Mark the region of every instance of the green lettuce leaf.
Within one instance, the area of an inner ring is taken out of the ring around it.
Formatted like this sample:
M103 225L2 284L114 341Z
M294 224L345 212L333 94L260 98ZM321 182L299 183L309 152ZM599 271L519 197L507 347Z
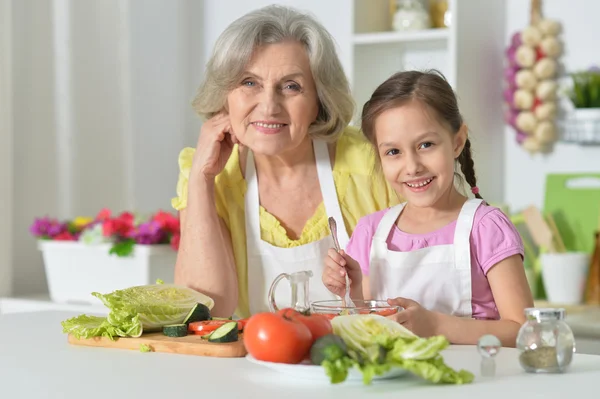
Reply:
M440 352L449 346L449 341L443 336L437 336L429 338L420 338L399 324L382 316L371 314L369 315L356 315L338 316L331 321L334 333L342 338L348 347L348 357L353 365L362 372L364 384L370 384L375 376L379 376L386 373L393 367L403 368L413 374L433 383L463 384L472 382L474 378L473 374L465 370L455 370L445 364ZM332 382L340 383L339 378L346 378L347 374L342 373L343 367L327 364L326 371Z
M140 349L139 347L140 352L144 353L148 352L152 352L152 348L149 345L145 344L140 344Z
M465 370L456 371L445 364L442 355L438 355L434 358L423 361L412 359L397 359L393 361L394 365L402 368L424 379L433 383L458 384L462 384L471 383L474 378L473 374Z
M342 357L335 360L325 360L320 364L325 370L326 375L330 378L331 383L336 384L345 381L348 375L348 371L353 367L354 363L350 358L346 357Z
M136 337L141 335L142 329L142 325L138 319L129 321L131 323L123 324L120 328L109 323L105 317L91 316L85 315L81 315L66 320L62 322L63 330L64 333L70 334L79 339L85 339L95 337L106 337L112 340L118 336L132 336Z
M95 297L99 298L110 311L106 318L94 316L82 315L66 320L62 322L63 332L71 334L78 338L89 338L97 336L103 336L112 339L116 337L139 337L142 333L159 330L165 325L182 323L186 316L197 303L202 303L210 309L214 306L214 301L207 296L189 288L172 284L155 284L153 285L137 286L115 291L109 294L91 293Z
M434 358L444 349L450 344L444 336L436 336L427 339L423 338L419 338L410 342L407 342L403 340L396 340L393 347L389 353L392 359L402 359L425 360Z

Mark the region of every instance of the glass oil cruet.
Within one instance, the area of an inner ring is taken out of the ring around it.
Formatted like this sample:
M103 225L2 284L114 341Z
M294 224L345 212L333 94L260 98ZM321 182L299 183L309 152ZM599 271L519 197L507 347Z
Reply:
M309 295L309 281L313 274L311 270L288 273L282 273L277 276L272 283L269 290L268 297L269 307L271 312L277 312L279 308L276 303L275 297L275 293L277 286L283 279L287 279L289 283L291 291L291 300L290 304L292 308L300 312L307 312L310 310Z

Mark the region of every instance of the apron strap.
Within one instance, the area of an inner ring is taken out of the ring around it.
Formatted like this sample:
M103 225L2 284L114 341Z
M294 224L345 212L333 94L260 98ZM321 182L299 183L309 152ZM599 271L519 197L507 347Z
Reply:
M318 177L322 194L326 215L332 217L336 220L338 240L341 248L344 249L347 245L349 241L349 237L341 211L332 170L331 161L328 148L327 143L321 140L313 140L313 145L316 162Z
M259 248L261 238L260 229L260 204L257 177L253 153L250 149L247 153L246 164L245 179L247 186L246 195L245 222L247 245L247 250L249 253L255 249ZM254 235L250 233L255 230L257 230Z
M454 236L455 260L455 267L458 269L464 269L471 270L471 265L470 238L475 214L482 201L481 199L470 199L464 203L457 220Z
M386 242L391 230L404 207L406 203L401 203L390 208L385 214L378 225L377 229L373 238L378 240L382 242Z
M313 140L313 148L316 161L317 171L326 214L335 218L338 229L337 233L341 248L345 248L349 241L349 236L347 232L339 203L334 181L329 153L326 142L319 140ZM253 241L247 243L253 246L246 250L250 251L254 248L258 248L261 240L260 229L260 204L257 178L253 152L249 150L247 154L245 179L247 184L246 199L246 216L245 220L246 230L246 236ZM249 231L256 231L256 234L248 234Z

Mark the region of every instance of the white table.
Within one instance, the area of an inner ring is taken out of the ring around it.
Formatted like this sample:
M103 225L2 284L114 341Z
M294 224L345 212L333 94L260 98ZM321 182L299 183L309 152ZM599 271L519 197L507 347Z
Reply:
M454 346L444 352L445 359L452 367L469 369L477 376L475 382L468 385L429 385L414 377L404 377L393 380L379 381L368 387L356 382L334 385L293 378L251 363L245 359L226 359L111 349L70 346L59 322L76 314L69 312L41 312L0 315L0 398L86 399L118 397L167 399L178 398L295 398L309 399L338 397L348 399L368 397L387 398L455 398L478 397L487 399L528 397L561 398L587 397L596 394L600 373L600 356L576 354L570 371L564 374L550 375L526 374L518 365L516 349L503 348L498 356L495 378L483 378L479 376L480 358L474 346Z

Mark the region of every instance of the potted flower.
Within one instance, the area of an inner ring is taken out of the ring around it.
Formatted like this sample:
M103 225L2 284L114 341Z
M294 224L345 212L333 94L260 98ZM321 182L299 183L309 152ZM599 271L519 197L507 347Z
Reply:
M30 228L31 234L38 239L38 247L42 252L50 296L53 301L62 303L73 302L97 303L97 299L90 292L108 292L132 286L151 284L158 279L172 283L180 233L179 218L167 212L159 211L147 217L125 212L115 215L108 209L103 209L94 218L78 217L71 220L61 221L50 217L36 218Z
M573 132L570 135L574 141L585 143L600 143L600 68L596 67L592 67L587 70L576 72L570 74L570 86L567 92L570 101L573 107L571 111L571 116L568 121L567 131Z

